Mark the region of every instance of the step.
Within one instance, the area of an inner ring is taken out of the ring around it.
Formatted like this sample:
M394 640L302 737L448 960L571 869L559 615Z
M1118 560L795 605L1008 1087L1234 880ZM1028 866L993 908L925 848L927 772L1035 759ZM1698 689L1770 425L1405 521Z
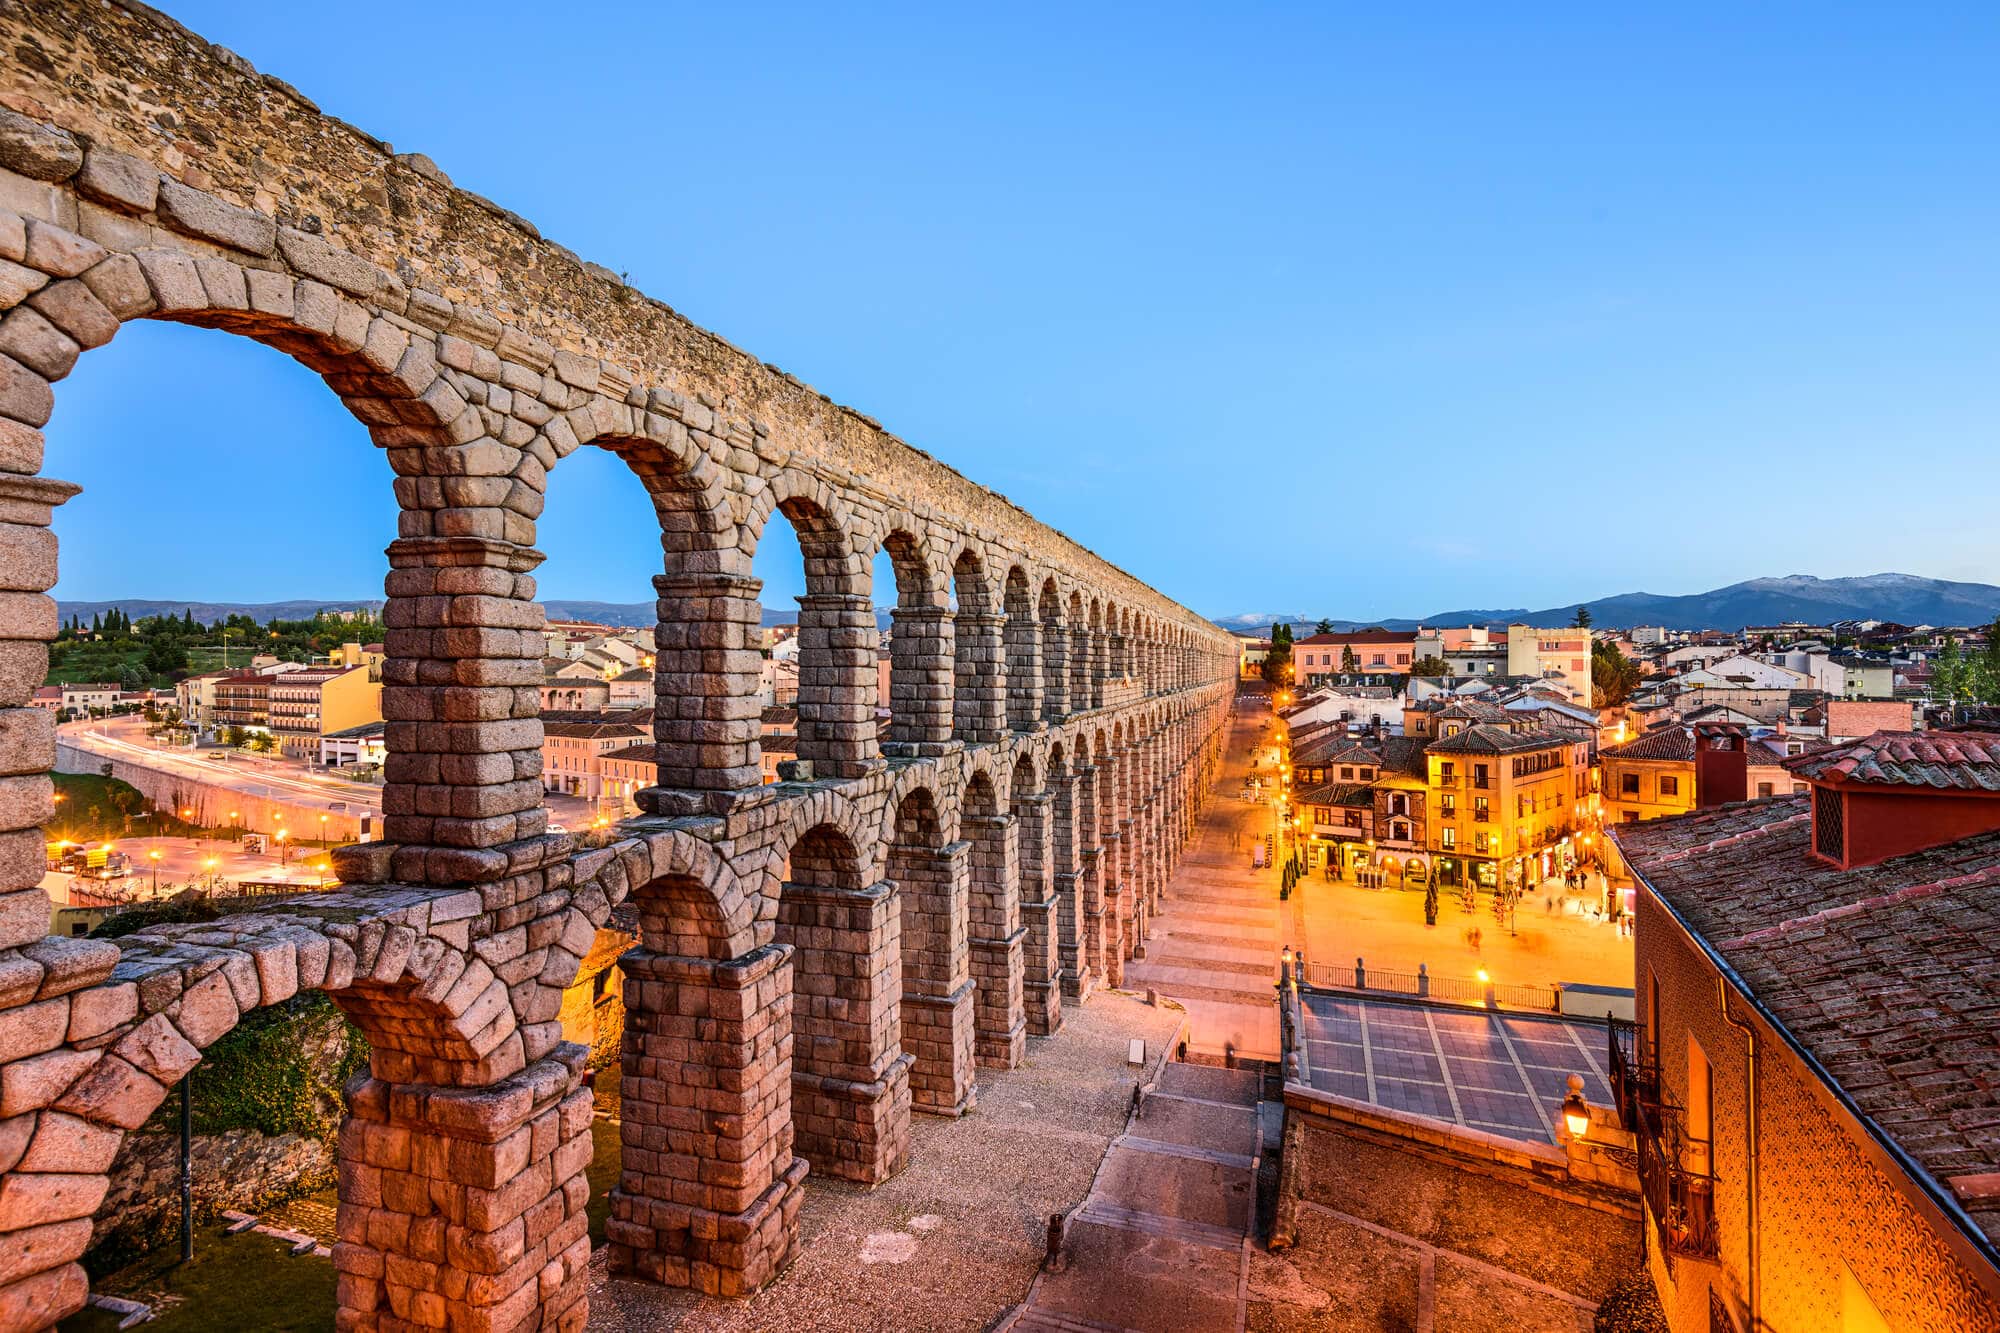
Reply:
M1130 1208L1094 1197L1072 1215L1071 1222L1089 1222L1210 1249L1233 1251L1240 1247L1245 1234L1239 1230Z
M1166 1065L1158 1086L1160 1090L1199 1098L1207 1101L1229 1103L1251 1107L1261 1099L1263 1078L1260 1072L1177 1062Z

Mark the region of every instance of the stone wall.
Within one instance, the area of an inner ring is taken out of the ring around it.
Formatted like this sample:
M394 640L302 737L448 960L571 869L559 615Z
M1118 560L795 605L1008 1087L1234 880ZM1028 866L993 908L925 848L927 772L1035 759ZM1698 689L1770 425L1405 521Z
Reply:
M197 1218L207 1218L229 1209L254 1213L273 1204L335 1183L336 1161L333 1144L305 1134L268 1135L246 1129L191 1138L194 1207ZM90 1245L120 1254L141 1251L178 1236L180 1212L179 1133L146 1131L128 1136L110 1170L110 1184L95 1219Z

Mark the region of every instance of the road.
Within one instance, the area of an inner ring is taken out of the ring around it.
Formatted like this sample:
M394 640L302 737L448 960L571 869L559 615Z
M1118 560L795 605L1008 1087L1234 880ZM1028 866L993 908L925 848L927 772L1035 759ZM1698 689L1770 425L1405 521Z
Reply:
M230 750L193 750L155 745L146 735L145 719L135 716L69 724L58 729L62 742L102 757L138 764L153 770L240 792L248 797L340 812L350 817L373 815L379 828L381 787L319 772L298 761L257 756ZM589 828L598 814L588 799L549 793L544 802L553 823L575 832ZM209 811L219 824L225 812Z
M252 757L233 751L195 751L155 746L145 734L147 724L141 716L68 724L59 729L59 738L67 744L107 758L121 760L258 797L327 808L338 802L349 812L381 813L380 790L369 785L317 774L296 763Z
M1126 963L1125 988L1155 990L1180 1002L1189 1012L1191 1049L1218 1055L1228 1046L1247 1056L1277 1058L1279 1041L1274 992L1280 948L1291 940L1291 914L1278 900L1279 872L1251 866L1253 844L1273 830L1277 816L1268 801L1246 802L1237 796L1251 768L1253 749L1268 732L1271 711L1260 696L1239 696L1232 715L1223 763L1198 825L1195 839L1165 891L1165 905L1144 959Z

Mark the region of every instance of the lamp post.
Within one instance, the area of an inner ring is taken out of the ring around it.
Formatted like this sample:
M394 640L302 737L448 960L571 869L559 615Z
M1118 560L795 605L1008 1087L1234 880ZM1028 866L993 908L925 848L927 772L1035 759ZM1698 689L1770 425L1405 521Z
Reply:
M216 888L217 872L219 864L218 858L212 856L205 859L203 864L208 873L209 881L209 890L212 894Z
M159 882L159 869L163 854L157 847L148 851L148 858L152 864L152 896L157 897Z
M1561 1107L1567 1129L1572 1140L1581 1140L1587 1137L1590 1121L1590 1108L1583 1095L1583 1080L1580 1075L1572 1074L1567 1079L1568 1090Z
M275 838L279 846L281 872L288 863L287 831L281 827L275 834Z

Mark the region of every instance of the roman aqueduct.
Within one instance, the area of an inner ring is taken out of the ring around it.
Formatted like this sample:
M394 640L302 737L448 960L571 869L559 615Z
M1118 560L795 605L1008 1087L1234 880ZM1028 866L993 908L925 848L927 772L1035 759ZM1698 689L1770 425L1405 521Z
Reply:
M913 1110L952 1116L975 1102L979 1068L1006 1068L1141 947L1211 770L1237 659L1227 635L989 492L539 235L529 223L450 183L435 165L321 113L300 93L135 2L34 0L0 5L0 831L0 1209L0 1329L45 1327L84 1303L83 1252L114 1153L241 1014L311 988L328 992L373 1043L371 1073L351 1086L340 1144L339 1317L342 1328L579 1328L584 1321L590 1098L556 1016L562 991L613 906L636 902L642 943L627 956L623 1165L608 1236L617 1270L728 1295L757 1288L791 1254L807 1171L870 1184L899 1170ZM207 924L159 927L118 941L48 938L41 830L51 808L52 717L29 705L56 629L54 512L77 488L42 475L43 428L73 363L138 318L230 330L282 351L319 373L388 455L401 519L388 549L385 839L336 854L342 888ZM587 445L617 453L643 483L659 515L657 785L604 847L548 831L542 807L537 523L549 471ZM806 561L797 780L760 787L756 546L775 514L794 526ZM876 737L872 561L894 558L893 723Z

